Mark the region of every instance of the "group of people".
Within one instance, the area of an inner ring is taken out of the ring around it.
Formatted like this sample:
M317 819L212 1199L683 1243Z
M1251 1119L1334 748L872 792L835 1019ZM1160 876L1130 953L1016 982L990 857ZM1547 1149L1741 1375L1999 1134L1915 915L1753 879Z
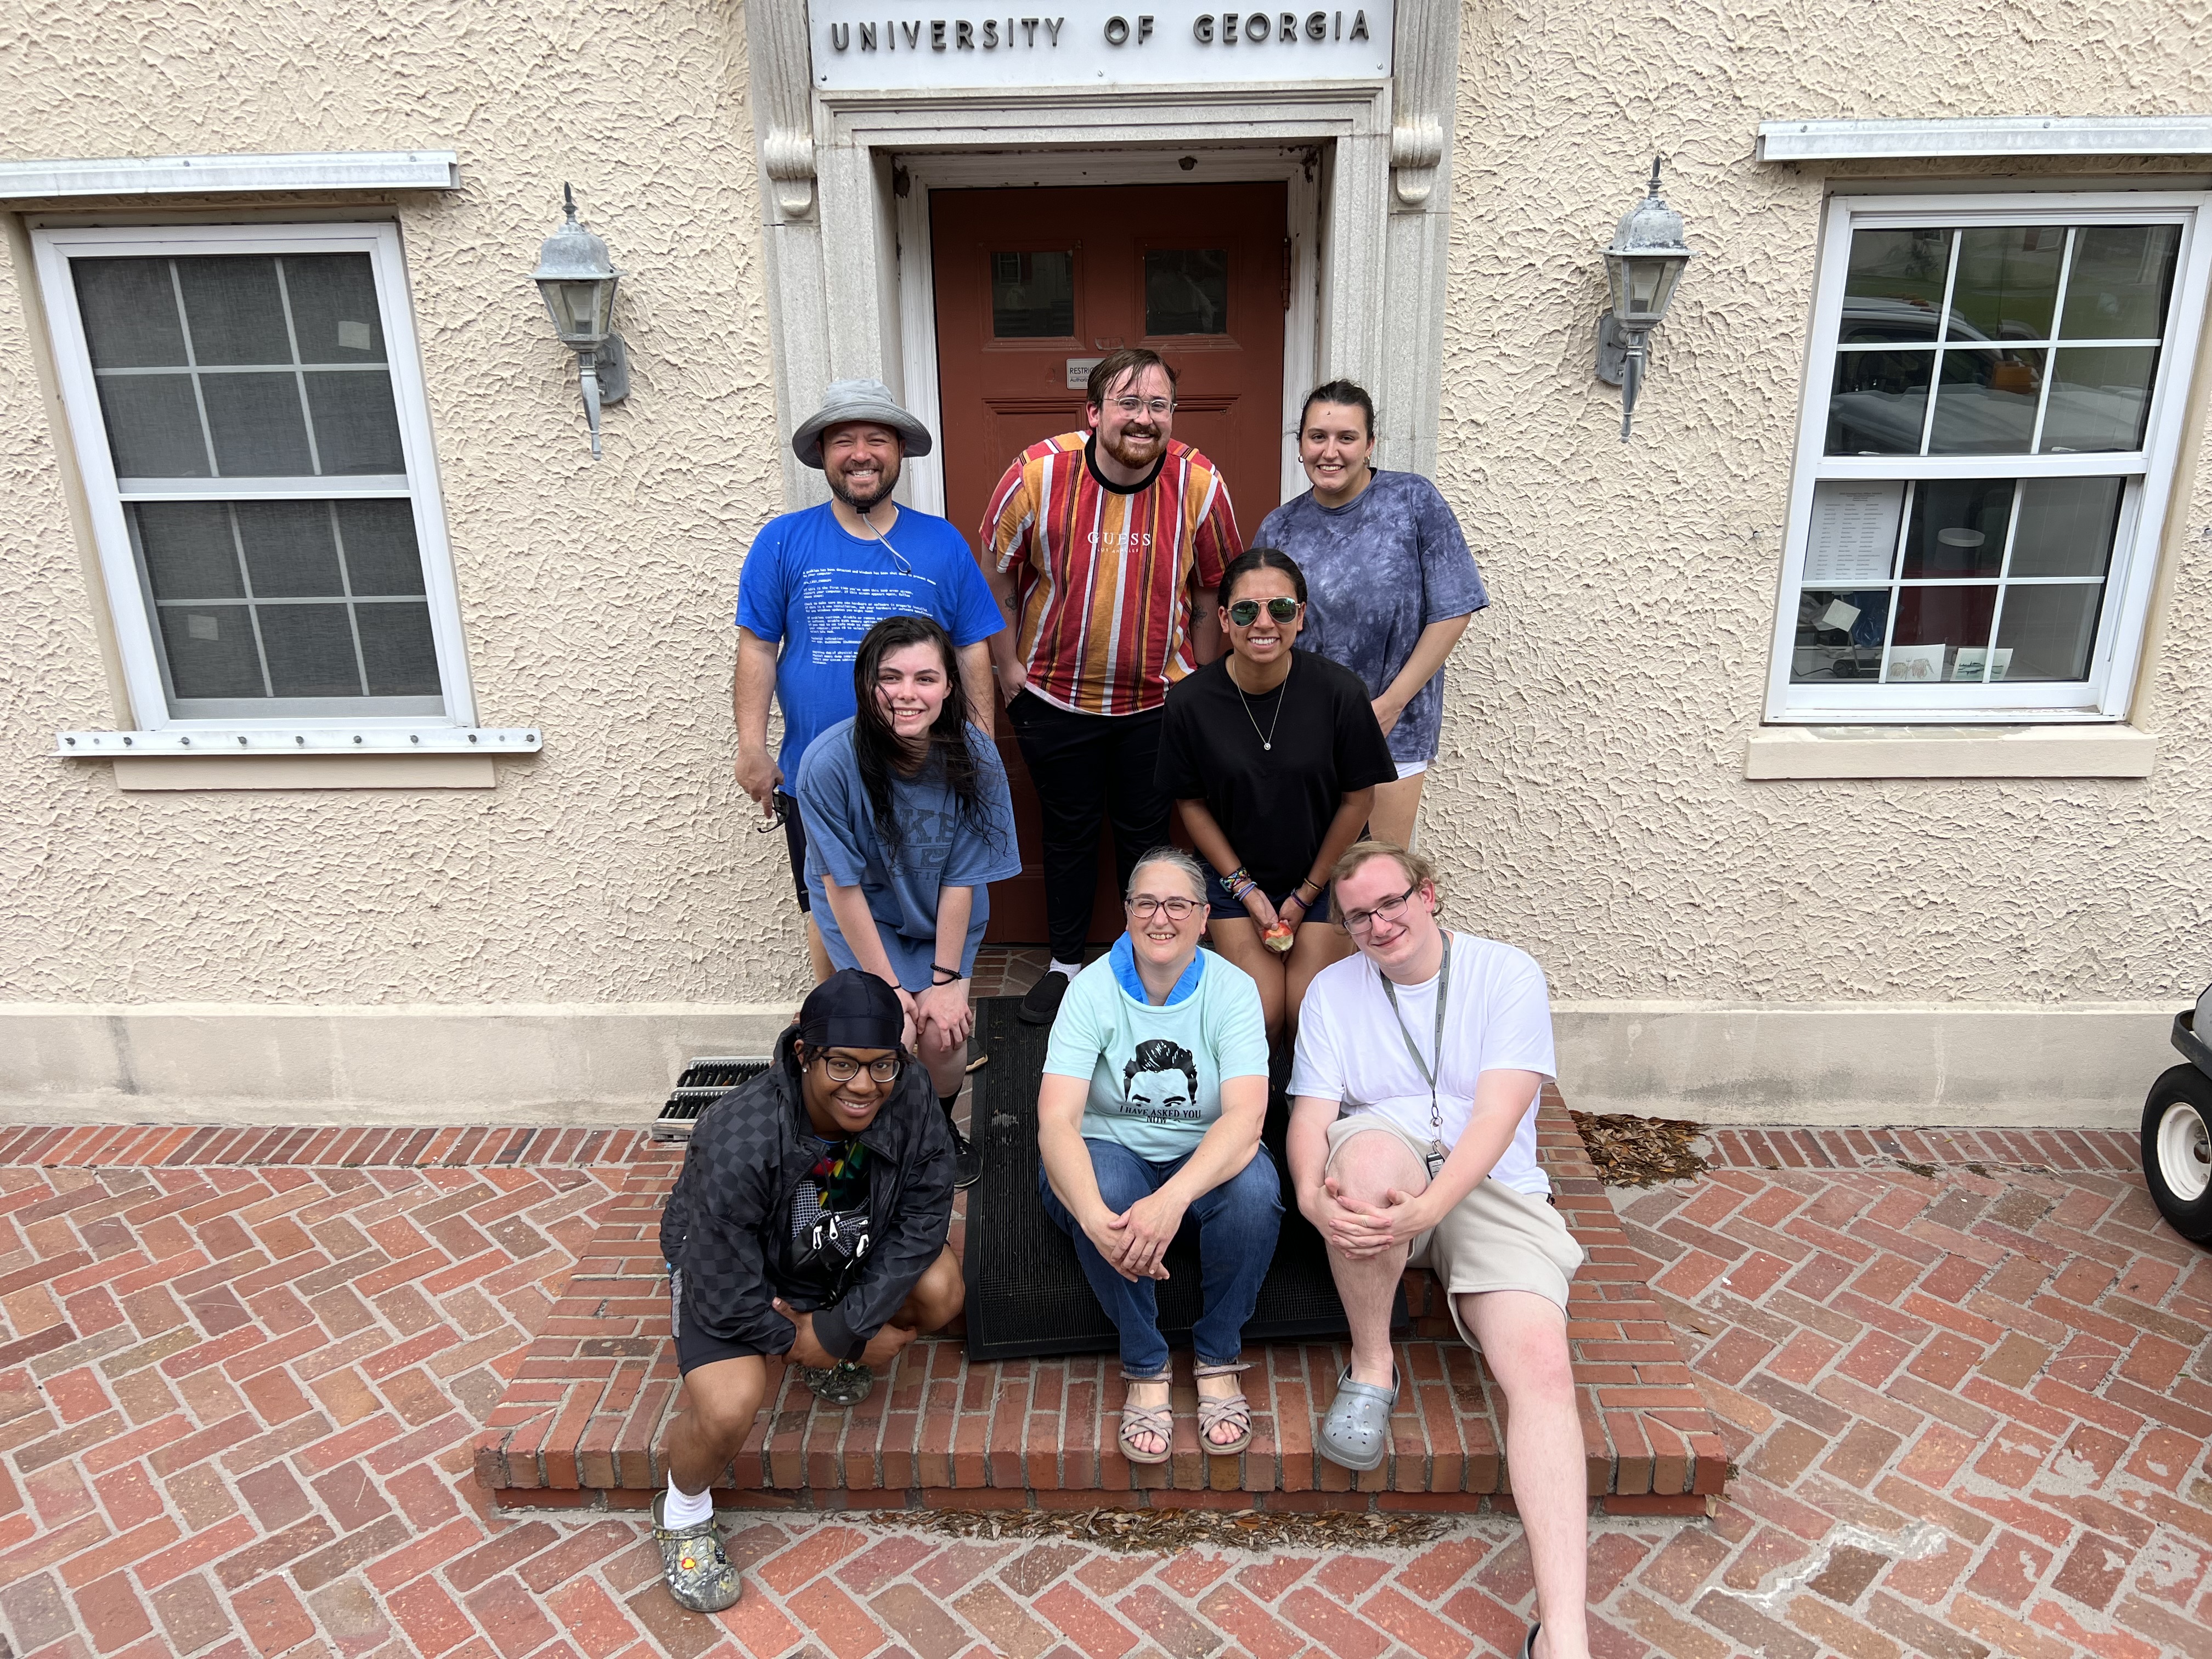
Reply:
M945 1243L954 1190L977 1177L980 1155L952 1122L974 1021L967 989L988 915L988 885L1022 869L1005 770L988 732L994 684L1038 794L1051 961L1020 1012L1052 1030L1036 1106L1041 1194L1118 1332L1125 1386L1117 1444L1132 1463L1165 1462L1173 1439L1169 1358L1153 1296L1168 1248L1188 1222L1197 1230L1203 1307L1193 1334L1200 1437L1209 1453L1235 1455L1253 1436L1240 1355L1289 1193L1323 1237L1350 1325L1352 1357L1315 1437L1320 1452L1353 1470L1380 1466L1400 1386L1389 1335L1392 1287L1410 1261L1442 1279L1461 1335L1483 1350L1509 1401L1508 1449L1546 1620L1526 1650L1553 1658L1585 1653L1583 1453L1565 1337L1568 1280L1582 1260L1535 1160L1534 1101L1554 1062L1544 976L1523 952L1440 927L1435 870L1410 848L1425 770L1438 752L1444 659L1487 595L1457 523L1427 479L1374 468L1372 401L1344 380L1317 387L1302 410L1297 447L1311 489L1266 516L1255 543L1242 545L1225 483L1203 453L1172 438L1176 374L1156 353L1122 349L1091 370L1083 430L1030 446L1006 469L972 553L953 526L891 501L902 460L929 452L930 434L877 382L840 382L792 440L800 459L825 471L832 500L770 523L743 567L733 695L740 784L786 836L818 979L767 1072L702 1115L661 1227L687 1409L671 1426L654 1519L669 1588L683 1606L713 1611L739 1593L714 1523L709 1488L745 1438L780 1355L824 1401L854 1404L901 1348L961 1311L962 1275ZM1086 969L1100 832L1110 822L1125 912L1121 936ZM1292 1109L1282 1172L1261 1139L1271 1084L1287 1066ZM767 747L771 701L784 715L781 750ZM1198 857L1171 843L1175 815Z

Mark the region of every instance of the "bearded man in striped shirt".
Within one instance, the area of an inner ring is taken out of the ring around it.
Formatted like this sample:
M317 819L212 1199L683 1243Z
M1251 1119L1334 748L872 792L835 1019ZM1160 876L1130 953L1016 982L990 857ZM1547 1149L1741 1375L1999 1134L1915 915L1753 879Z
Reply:
M1042 858L1053 963L1021 1005L1024 1019L1048 1024L1081 962L1091 925L1100 824L1111 821L1121 890L1142 854L1169 842L1170 799L1155 781L1165 690L1221 650L1214 593L1227 563L1243 550L1226 485L1202 453L1172 439L1176 374L1156 352L1127 348L1105 356L1091 369L1085 401L1088 428L1035 443L1013 460L994 491L980 533L989 586L1011 625L989 639L994 672L1042 807Z

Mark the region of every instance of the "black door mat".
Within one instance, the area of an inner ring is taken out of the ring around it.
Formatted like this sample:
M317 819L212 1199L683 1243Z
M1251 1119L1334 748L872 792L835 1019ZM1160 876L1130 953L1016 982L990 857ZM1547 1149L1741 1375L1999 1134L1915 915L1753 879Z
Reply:
M1000 996L978 1002L974 1046L989 1062L974 1074L971 1135L984 1152L982 1174L968 1194L964 1258L968 1358L973 1362L1115 1351L1118 1337L1084 1278L1072 1243L1047 1214L1039 1192L1036 1106L1049 1030L1018 1018L1018 998ZM1283 1177L1285 1206L1277 1250L1245 1335L1249 1344L1341 1336L1347 1327L1319 1235L1292 1203L1282 1149L1288 1102L1278 1090L1272 1094L1264 1139ZM1195 1220L1188 1221L1165 1258L1170 1276L1157 1293L1161 1330L1171 1346L1186 1346L1201 1304ZM1393 1331L1401 1337L1411 1330L1401 1290L1394 1297Z

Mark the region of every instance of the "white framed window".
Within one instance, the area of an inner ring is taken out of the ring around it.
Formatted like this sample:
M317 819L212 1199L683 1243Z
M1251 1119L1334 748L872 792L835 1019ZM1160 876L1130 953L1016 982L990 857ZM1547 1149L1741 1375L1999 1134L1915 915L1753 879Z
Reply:
M2201 218L2212 196L2145 191L1832 198L1826 210L1768 698L1771 721L1937 723L2117 720L2127 713L2179 446L2212 248Z
M475 720L398 234L392 223L45 228L32 234L67 416L83 478L134 714L141 732L252 731L343 725L349 731L473 726Z

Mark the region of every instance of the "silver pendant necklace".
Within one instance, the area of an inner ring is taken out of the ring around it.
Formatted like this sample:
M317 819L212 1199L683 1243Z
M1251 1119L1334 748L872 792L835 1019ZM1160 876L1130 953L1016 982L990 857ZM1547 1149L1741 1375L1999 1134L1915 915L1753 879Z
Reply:
M1289 675L1287 670L1285 678L1278 689L1279 693L1278 703L1267 732L1262 734L1250 708L1249 698L1231 674L1232 685L1237 685L1244 710L1256 736L1261 738L1263 752L1271 752L1273 734L1279 724L1284 704L1287 701L1286 691Z

